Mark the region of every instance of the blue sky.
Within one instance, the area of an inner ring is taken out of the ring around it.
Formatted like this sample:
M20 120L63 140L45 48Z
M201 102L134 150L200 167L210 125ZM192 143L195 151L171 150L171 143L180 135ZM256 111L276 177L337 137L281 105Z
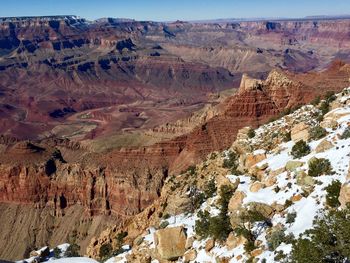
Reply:
M217 18L242 18L265 17L302 17L310 15L327 15L350 14L350 0L0 0L0 16L35 16L40 15L73 14L90 19L94 19L102 17L109 17L132 18L139 20L145 20L166 21L179 19L184 20L212 19Z

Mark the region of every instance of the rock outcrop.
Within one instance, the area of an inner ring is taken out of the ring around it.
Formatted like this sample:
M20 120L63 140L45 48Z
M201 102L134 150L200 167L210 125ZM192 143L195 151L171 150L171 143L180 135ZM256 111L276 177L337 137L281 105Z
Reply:
M185 230L181 227L174 228L168 228L159 230L155 232L154 237L155 241L156 249L162 259L167 260L175 260L178 258L183 256L186 250L185 247L186 241L186 237Z

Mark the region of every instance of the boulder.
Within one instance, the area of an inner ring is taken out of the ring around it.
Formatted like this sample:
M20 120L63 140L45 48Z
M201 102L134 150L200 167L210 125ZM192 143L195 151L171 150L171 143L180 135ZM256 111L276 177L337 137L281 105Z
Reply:
M285 169L288 171L292 172L296 170L298 168L304 165L304 162L298 161L288 161L286 164Z
M183 213L189 210L190 205L191 207L191 202L190 198L184 195L177 194L173 194L167 201L167 205L164 211L164 214L175 215Z
M133 253L129 254L126 255L127 262L140 263L151 263L152 259L151 255L149 254L153 253L148 249L145 249L141 250L133 251ZM118 257L116 257L113 262L123 262L123 261L118 259Z
M264 188L265 185L262 183L258 181L254 182L250 187L250 191L254 193L258 192L259 191Z
M250 202L247 206L249 209L250 210L256 211L260 213L262 215L267 218L271 218L274 214L274 210L273 207L267 204L258 202Z
M285 167L281 167L283 168L280 168L276 170L270 171L269 175L273 177L278 175L286 171Z
M258 249L254 249L250 254L252 257L256 257L262 254L263 252L264 251L260 248L256 248Z
M320 153L330 149L335 146L331 143L331 142L325 139L321 141L318 145L315 150L317 152L315 153Z
M253 166L262 161L266 159L267 158L265 153L260 153L262 154L247 154L245 161L245 168L248 170Z
M227 185L231 186L234 190L236 190L240 182L240 180L238 176L234 183L230 182L232 181L230 180L225 176L219 175L215 177L217 178L216 179L217 189L220 189L222 185Z
M304 171L300 171L297 173L296 180L297 185L301 186L302 189L308 192L310 192L313 188L315 184L315 180L311 177L307 175Z
M229 202L228 209L229 212L233 213L235 212L242 207L243 201L246 196L246 194L240 191L236 191L232 197L231 198Z
M154 238L157 251L161 258L167 260L175 260L180 257L183 256L186 250L185 246L186 244L186 235L184 227L174 227L172 228L168 228L159 230L154 233Z
M338 125L339 125L337 121L331 118L327 118L323 120L320 124L321 127L326 129L327 128L333 129L333 130L337 129Z
M246 238L241 235L240 236L236 236L231 232L228 237L226 241L226 245L229 250L231 250L237 247L246 243Z
M192 236L188 238L187 238L185 246L186 249L188 249L192 248L195 238Z
M277 180L276 176L273 176L269 175L264 178L263 182L265 186L266 187L270 187L276 184Z
M298 195L293 195L291 199L292 202L294 203L299 201L304 197L300 194L296 194Z
M183 257L184 262L187 263L191 261L194 261L196 259L197 255L197 251L193 249L186 251Z
M310 136L309 131L310 133L310 126L303 122L302 122L292 127L291 132L291 137L292 141L296 142L302 140L306 141L308 140Z
M215 240L213 239L208 239L205 244L205 251L208 252L215 246Z
M350 183L349 181L345 183L341 186L340 194L339 195L339 199L338 199L340 203L342 208L345 208L350 202Z

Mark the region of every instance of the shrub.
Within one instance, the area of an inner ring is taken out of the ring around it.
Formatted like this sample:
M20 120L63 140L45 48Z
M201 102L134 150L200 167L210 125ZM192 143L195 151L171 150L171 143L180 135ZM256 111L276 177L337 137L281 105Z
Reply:
M212 217L210 215L207 211L201 211L197 214L198 218L195 223L195 230L196 234L203 238L211 237L220 241L226 240L229 234L232 230L229 218L227 214L228 210L228 204L231 197L234 191L234 190L231 186L223 185L220 189L220 197L218 201L219 205L220 211L219 215Z
M320 112L321 111L323 117L326 113L328 113L330 109L329 103L326 101L322 101L322 102L319 107Z
M314 127L310 130L310 140L318 140L326 136L327 134L326 130L320 126L318 125Z
M77 257L81 256L79 254L80 246L74 243L72 244L70 244L70 245L65 252L65 257Z
M227 158L224 159L223 166L225 168L230 169L231 173L234 174L239 174L241 173L237 170L238 166L238 163L239 155L234 152L230 151L229 152L227 155Z
M248 251L248 253L252 251L256 248L255 243L256 238L252 231L248 229L244 226L240 226L236 228L235 227L234 231L237 236L242 236L247 240L245 244L244 243L244 248L247 253Z
M163 229L167 227L169 224L169 222L168 221L164 221L159 225L159 229Z
M210 217L210 215L208 211L199 211L197 215L198 219L198 220L195 221L195 230L196 234L202 238L207 238L209 235Z
M347 127L343 133L340 137L340 139L346 139L350 138L350 127Z
M273 232L267 237L267 246L269 251L274 251L276 250L278 246L284 242L286 236L284 232L284 229L280 229Z
M204 193L206 198L210 198L214 196L216 192L217 189L215 183L215 179L213 178L211 179L210 179L204 187Z
M195 210L199 209L202 204L203 204L206 199L206 198L205 194L199 191L197 187L193 186L195 187L191 187L190 190L189 197L190 195L190 212L194 212Z
M335 92L331 91L327 91L325 95L325 98L326 102L330 103L334 101L335 100L336 100Z
M301 140L296 143L295 144L292 148L292 149L291 153L294 158L300 158L309 154L310 152L310 148L305 141Z
M315 177L323 175L331 174L333 173L330 161L326 159L322 158L319 159L315 158L314 159L310 161L308 175L312 177Z
M341 187L341 183L337 180L336 180L326 187L327 196L326 194L326 204L331 207L336 208L340 206L340 203L338 199L339 197Z
M288 213L286 217L286 222L287 224L291 224L294 223L297 216L297 213L295 212L291 212L293 213Z
M283 142L287 142L291 141L291 132L289 131L288 133L287 131L284 135L283 133Z
M163 219L165 220L170 218L171 217L170 214L167 213L163 215L162 218Z
M350 250L350 219L349 221L350 213L349 208L341 210L334 210L329 212L322 216L314 222L314 228L305 232L305 235L301 237L293 243L291 254L289 262L301 263L316 262L346 262L349 260Z
M189 166L187 170L187 172L191 175L195 175L196 171L196 166L192 166L194 165L190 166Z
M100 248L99 252L99 256L102 260L107 258L111 256L112 255L112 251L113 249L111 244L109 243L105 244L103 244Z
M316 106L320 103L321 99L320 96L318 96L314 98L311 102L312 105Z
M247 134L249 139L250 137L250 139L255 137L255 135L256 135L254 130L253 129L249 129L248 133Z
M59 259L61 256L62 250L60 248L56 247L53 249L54 258L55 257L57 259Z

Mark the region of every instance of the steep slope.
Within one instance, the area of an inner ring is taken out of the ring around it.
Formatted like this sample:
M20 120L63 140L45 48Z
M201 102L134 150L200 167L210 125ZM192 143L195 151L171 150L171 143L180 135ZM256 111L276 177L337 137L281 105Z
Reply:
M110 256L121 245L114 242L116 236L123 231L128 232L123 244L129 244L131 248L119 251L119 255L113 257L107 262L162 262L167 260L179 262L245 262L249 261L262 262L305 262L295 258L297 254L303 255L302 247L297 246L299 233L306 237L306 230L314 228L321 219L340 208L347 214L346 206L350 201L348 192L350 136L349 128L350 114L350 87L335 96L331 96L315 106L309 105L266 125L262 125L252 133L246 128L241 130L238 137L229 150L209 155L206 161L185 173L169 178L164 185L160 200L120 228L114 227L104 232L99 238L92 241L88 250L88 255L99 258L102 244L111 244ZM347 258L345 246L338 248L341 254L337 256ZM302 141L307 146L304 151L296 150L295 145L300 145ZM330 103L330 110L327 114L323 109L325 103ZM316 254L308 256L313 260ZM317 242L327 242L326 238ZM331 247L321 247L325 251ZM342 241L346 242L347 237L343 237Z

